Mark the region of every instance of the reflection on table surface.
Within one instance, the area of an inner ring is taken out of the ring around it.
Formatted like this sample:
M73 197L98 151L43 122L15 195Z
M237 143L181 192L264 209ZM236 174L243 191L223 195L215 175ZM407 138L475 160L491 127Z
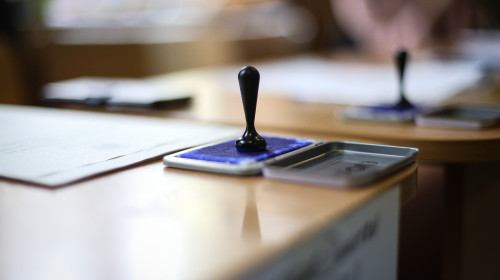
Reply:
M54 190L2 180L0 184L0 248L0 275L2 279L77 279L100 278L153 279L206 278L219 279L241 273L264 261L324 226L338 219L402 180L402 196L411 196L415 186L416 163L400 172L368 187L354 190L339 190L274 181L255 176L242 178L164 168L160 161L145 165L106 175Z

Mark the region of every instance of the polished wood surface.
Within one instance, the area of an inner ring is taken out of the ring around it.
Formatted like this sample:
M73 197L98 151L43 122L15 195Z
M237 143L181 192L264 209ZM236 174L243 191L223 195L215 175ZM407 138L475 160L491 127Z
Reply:
M400 259L406 266L401 267L399 272L403 279L457 279L456 275L473 267L478 268L486 274L492 271L481 265L472 266L461 261L470 257L463 248L475 248L474 244L488 243L488 240L476 239L464 240L464 236L474 237L497 234L499 229L478 230L485 227L465 227L479 217L490 215L497 210L494 203L489 203L480 214L470 215L470 201L456 195L477 189L477 182L489 182L485 185L497 190L498 172L488 172L497 166L500 159L500 127L477 130L430 128L418 127L412 124L390 124L366 122L345 121L336 117L335 112L343 107L339 105L301 102L297 102L286 97L286 93L268 93L265 88L261 88L256 118L256 125L259 132L283 133L328 140L348 140L415 147L419 148L419 162L429 163L419 173L419 193L403 209L401 216L402 223ZM153 77L151 81L170 86L190 89L195 97L190 106L154 112L157 115L230 124L244 127L244 116L239 91L234 87L230 90L221 84L221 79L213 69L201 69L168 74L163 76ZM500 87L490 84L483 88L475 88L444 102L453 103L500 105ZM479 163L487 166L488 174L469 173L470 167L477 167ZM237 84L236 74L223 82ZM484 191L484 197L495 197L491 191ZM493 257L486 261L493 262L499 258ZM499 250L489 250L484 253L495 253ZM480 205L484 205L483 200L478 200ZM440 172L433 172L436 168Z
M388 189L401 183L402 197L406 199L413 194L416 183L416 163L378 182L362 188L347 190L324 188L270 180L260 176L244 177L227 176L165 168L159 160L151 163L101 176L72 185L53 190L0 179L0 279L223 279L235 277L258 266L324 226L332 223Z
M418 127L413 124L393 124L369 122L345 121L335 116L335 111L343 107L329 104L309 103L296 102L282 97L271 97L263 96L260 101L256 121L257 127L309 135L313 134L319 137L328 139L332 137L367 142L372 142L393 145L416 147L420 149L419 160L439 162L471 162L498 161L500 157L500 127L482 130L466 130ZM240 125L244 121L241 116L241 110L237 105L239 101L237 96L229 95L221 98L221 103L225 104L224 109L211 112L203 109L198 112L210 112L205 114L200 114L200 119L205 120ZM463 147L468 147L464 151Z
M487 275L498 279L500 272L492 264L498 259L498 242L493 239L484 239L480 236L499 236L499 229L494 222L476 226L477 217L487 217L498 211L498 205L485 198L494 197L498 188L499 176L497 171L500 160L500 127L473 130L419 127L411 123L404 124L348 121L338 118L336 114L344 106L329 104L298 102L286 97L287 93L266 93L266 89L261 89L256 119L257 128L296 134L322 139L346 140L415 147L419 149L419 163L429 164L419 174L419 192L403 209L401 215L402 224L401 233L399 278L404 279L476 279L474 275ZM157 77L153 81L182 85L189 84L196 96L191 108L171 111L166 114L176 117L240 125L244 123L239 92L220 85L215 72L208 69L200 71L189 71ZM500 106L500 81L493 79L482 86L474 88L446 100L443 104L482 104ZM470 194L476 192L480 183L483 195L479 202L473 203ZM470 261L480 254L482 261ZM484 167L482 172L471 172L479 167ZM439 175L431 172L434 168L440 169ZM490 244L475 250L477 244ZM475 204L482 205L481 209L474 208ZM429 228L429 223L437 226Z
M336 114L346 106L319 103L299 102L284 96L287 93L278 93L266 94L266 89L260 89L260 92L255 123L257 128L292 133L296 133L328 139L332 138L413 147L419 148L419 160L437 162L477 162L498 161L500 157L500 127L475 130L420 127L410 123L389 123L343 120ZM244 126L245 121L240 96L237 90L227 90L227 86L218 84L221 80L216 71L208 69L181 72L153 78L153 81L191 89L195 97L192 104L189 108L170 111L164 114L178 118L185 118ZM479 104L483 103L500 106L500 91L496 87L486 89L475 89L452 98L444 103L470 103ZM230 79L224 82L231 83Z

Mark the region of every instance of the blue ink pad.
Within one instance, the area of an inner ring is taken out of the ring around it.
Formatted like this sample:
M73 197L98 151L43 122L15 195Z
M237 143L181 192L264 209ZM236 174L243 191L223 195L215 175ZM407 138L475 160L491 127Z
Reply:
M220 162L232 164L238 164L245 161L263 161L304 147L313 143L314 141L307 139L284 138L280 137L265 137L267 143L267 147L266 151L254 152L240 152L236 150L235 143L236 139L213 145L204 147L177 155L177 157L215 162Z
M418 106L413 107L394 105L381 105L377 106L370 106L350 107L346 109L342 112L344 117L348 119L357 120L371 120L378 121L401 122L411 122L417 114L423 112L426 108Z
M241 152L236 149L235 145L236 139L196 148L183 151L170 155L165 156L163 160L164 164L168 167L172 167L202 171L238 175L251 175L261 173L262 168L266 162L279 156L297 153L314 146L314 144L319 142L316 140L308 139L264 136L267 143L266 151L250 152Z

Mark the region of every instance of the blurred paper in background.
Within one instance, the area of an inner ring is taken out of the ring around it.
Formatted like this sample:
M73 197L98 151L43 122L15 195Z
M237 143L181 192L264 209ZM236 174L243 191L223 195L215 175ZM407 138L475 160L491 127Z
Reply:
M287 59L255 64L261 74L259 94L280 94L302 101L357 105L368 105L391 104L399 101L398 84L398 78L395 66L390 64L348 63L335 61L317 56L305 55ZM480 66L477 62L464 60L450 61L426 60L410 62L407 69L405 85L407 97L415 104L433 105L442 101L479 82L483 76ZM235 80L235 73L239 70L232 68L220 69L218 83L226 91L238 92L237 83L228 83L223 81Z

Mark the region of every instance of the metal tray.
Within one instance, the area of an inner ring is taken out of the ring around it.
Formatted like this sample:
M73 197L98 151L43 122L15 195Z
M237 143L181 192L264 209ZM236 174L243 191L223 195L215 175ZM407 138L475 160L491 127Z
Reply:
M380 179L401 168L414 162L417 157L418 149L414 148L349 142L328 142L298 154L275 161L264 166L263 173L265 177L290 181L318 184L335 187L352 187L364 185Z
M472 105L457 105L442 108L416 116L415 121L417 125L422 126L447 127L451 128L478 129L498 125L500 122L500 107Z

